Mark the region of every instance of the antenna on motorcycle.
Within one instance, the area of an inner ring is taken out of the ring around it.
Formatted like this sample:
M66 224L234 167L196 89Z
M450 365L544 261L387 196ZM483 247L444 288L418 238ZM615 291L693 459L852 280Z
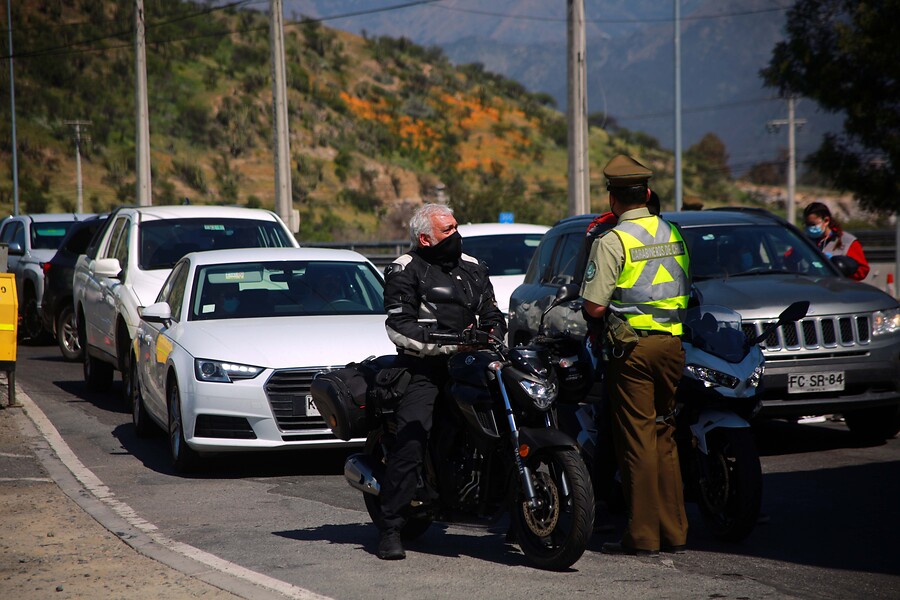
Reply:
M571 284L564 284L558 289L554 299L548 307L542 312L538 330L538 334L543 334L544 322L545 316L554 308L560 305L573 300L579 296L580 290L578 285L570 283Z
M767 338L774 330L788 322L795 322L806 316L809 310L810 302L805 300L793 303L786 308L779 316L777 321L769 324L759 336L748 341L748 346L752 346L758 344Z

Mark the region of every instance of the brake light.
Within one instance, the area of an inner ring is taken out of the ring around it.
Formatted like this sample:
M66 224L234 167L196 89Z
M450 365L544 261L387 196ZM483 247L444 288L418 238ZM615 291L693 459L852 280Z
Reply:
M49 263L42 263L41 266L42 270L45 276L48 273L51 268L51 263L47 262Z

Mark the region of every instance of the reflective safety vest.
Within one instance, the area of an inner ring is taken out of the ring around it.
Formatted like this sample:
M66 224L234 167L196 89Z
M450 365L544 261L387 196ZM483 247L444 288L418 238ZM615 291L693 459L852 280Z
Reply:
M625 253L625 262L610 300L609 309L624 319L636 330L657 330L681 336L683 315L689 300L689 260L683 238L677 228L657 216L621 221L613 230L621 240Z

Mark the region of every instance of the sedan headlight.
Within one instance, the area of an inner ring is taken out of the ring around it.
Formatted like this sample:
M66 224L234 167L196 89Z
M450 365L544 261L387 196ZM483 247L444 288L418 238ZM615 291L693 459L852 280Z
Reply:
M546 385L526 379L522 379L518 383L526 393L532 400L537 408L542 411L546 410L550 407L557 396L557 388L554 382Z
M198 381L207 382L213 382L230 383L236 380L252 379L264 370L262 367L253 366L214 360L197 358L194 362L195 372L195 376Z
M688 365L684 368L695 378L703 382L705 387L712 387L716 385L726 387L730 389L735 389L740 383L739 379L733 376L710 368L693 365Z
M874 336L892 333L900 331L900 308L882 311L873 312L872 334Z

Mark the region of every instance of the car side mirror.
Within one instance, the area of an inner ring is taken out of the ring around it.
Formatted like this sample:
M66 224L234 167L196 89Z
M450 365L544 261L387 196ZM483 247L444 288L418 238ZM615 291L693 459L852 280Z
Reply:
M840 272L846 277L850 278L855 274L859 267L858 261L846 255L837 255L830 258L833 265L837 267Z
M105 258L103 259L97 259L94 263L94 271L97 276L118 279L122 270L120 263L117 258Z
M141 312L141 318L150 323L155 323L165 325L171 320L171 309L167 302L158 302L145 307Z
M24 256L24 249L19 242L9 242L7 248L9 256Z

